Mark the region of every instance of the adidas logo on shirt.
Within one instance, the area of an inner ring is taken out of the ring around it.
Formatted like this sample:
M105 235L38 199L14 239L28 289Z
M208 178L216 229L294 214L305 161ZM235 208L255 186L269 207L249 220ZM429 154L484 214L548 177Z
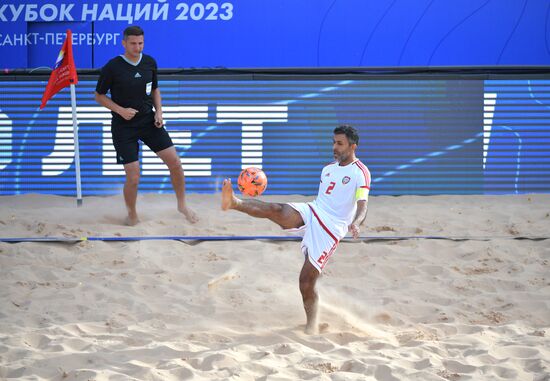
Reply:
M136 72L135 76L133 77L136 78L141 78L141 74L140 76L139 72Z

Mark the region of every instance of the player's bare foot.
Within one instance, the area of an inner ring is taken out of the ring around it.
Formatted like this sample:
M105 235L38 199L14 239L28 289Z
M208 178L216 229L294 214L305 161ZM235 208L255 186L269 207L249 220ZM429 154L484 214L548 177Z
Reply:
M222 210L226 210L235 208L235 207L239 202L238 198L235 197L232 187L231 180L226 178L223 182L222 189L222 201L221 206Z
M181 207L178 207L178 211L184 215L189 222L194 224L195 223L199 221L199 218L195 212L185 206Z
M320 334L327 333L329 328L329 324L327 323L322 323L315 325L311 325L313 326L309 328L307 324L305 328L304 331L307 335L315 335Z
M306 324L304 332L308 335L315 335L319 334L319 325L317 324Z
M137 214L129 214L125 219L124 223L128 226L134 226L138 224L140 222L138 217Z

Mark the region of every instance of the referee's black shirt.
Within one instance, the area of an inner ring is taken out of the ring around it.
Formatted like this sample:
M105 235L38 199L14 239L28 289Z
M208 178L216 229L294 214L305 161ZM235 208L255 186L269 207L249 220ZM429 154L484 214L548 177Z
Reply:
M122 125L136 122L151 113L153 108L152 90L158 88L157 73L157 63L150 55L142 54L141 59L136 66L126 61L122 56L118 56L112 59L102 68L101 73L96 86L96 92L100 94L106 94L110 91L112 100L123 108L132 108L138 111L135 117L129 121L127 121L115 112L112 112L114 124Z

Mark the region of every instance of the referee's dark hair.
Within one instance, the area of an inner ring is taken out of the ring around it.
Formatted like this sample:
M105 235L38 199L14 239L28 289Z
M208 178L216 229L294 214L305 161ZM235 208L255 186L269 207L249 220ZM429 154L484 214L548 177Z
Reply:
M350 144L358 144L359 140L359 136L357 130L350 125L343 124L335 128L333 132L335 135L338 134L345 134Z
M138 26L130 26L126 28L123 33L123 39L126 40L128 36L140 36L144 35L144 32L142 28Z

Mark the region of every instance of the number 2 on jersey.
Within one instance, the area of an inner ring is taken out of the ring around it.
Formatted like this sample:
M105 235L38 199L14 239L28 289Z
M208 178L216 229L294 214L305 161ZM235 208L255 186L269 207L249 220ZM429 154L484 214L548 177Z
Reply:
M330 195L332 191L335 187L336 183L334 182L330 182L330 183L325 192L325 194L329 194Z

